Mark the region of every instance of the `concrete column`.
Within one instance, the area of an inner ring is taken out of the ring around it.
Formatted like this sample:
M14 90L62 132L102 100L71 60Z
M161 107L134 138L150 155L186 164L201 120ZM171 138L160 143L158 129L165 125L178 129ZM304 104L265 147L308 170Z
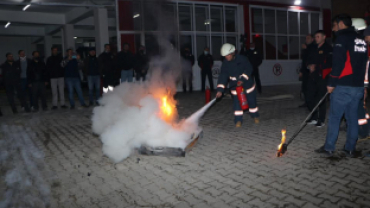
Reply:
M72 49L75 50L75 46L74 33L74 28L72 24L67 24L63 26L63 31L64 45L64 49L66 50L70 48L74 48Z
M52 36L48 35L46 36L44 36L44 44L45 58L49 58L47 57L51 56L52 39Z
M103 52L104 50L104 44L110 43L109 42L108 23L108 18L107 9L103 8L98 8L94 9L94 14L95 34L95 42L97 55Z

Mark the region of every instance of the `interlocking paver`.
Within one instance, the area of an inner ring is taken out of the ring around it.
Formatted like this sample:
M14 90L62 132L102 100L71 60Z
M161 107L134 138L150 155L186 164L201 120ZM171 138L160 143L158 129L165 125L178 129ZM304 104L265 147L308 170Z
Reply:
M340 158L333 160L318 157L313 150L322 145L326 134L326 128L317 129L312 126L306 126L289 147L287 152L282 158L276 158L275 153L281 138L280 130L286 127L288 138L308 114L307 110L296 107L302 102L298 98L291 100L265 101L259 103L261 121L260 125L255 125L246 113L243 128L235 129L232 116L231 99L224 99L213 106L199 122L205 135L184 158L149 157L134 153L127 159L117 164L112 163L102 152L102 142L91 130L91 109L82 109L74 111L53 111L2 117L0 122L0 142L13 137L29 139L44 156L42 163L46 168L39 170L50 189L50 207L105 207L173 207L177 208L198 207L226 208L231 207L249 208L256 207L305 207L368 207L370 203L370 178L369 174L370 159L352 159ZM176 97L180 101L179 110L180 119L188 116L204 105L204 95L200 93L180 94ZM297 86L275 86L266 88L262 96L267 97L278 94L291 93L298 97ZM342 147L347 133L340 131L337 147ZM0 180L0 201L4 195L7 184ZM363 142L360 148L370 150L370 142ZM0 179L4 178L5 172L1 168ZM10 149L0 143L0 150ZM9 113L9 107L5 106L4 114ZM0 94L0 101L5 97ZM28 149L25 144L21 149ZM23 136L18 132L24 132Z

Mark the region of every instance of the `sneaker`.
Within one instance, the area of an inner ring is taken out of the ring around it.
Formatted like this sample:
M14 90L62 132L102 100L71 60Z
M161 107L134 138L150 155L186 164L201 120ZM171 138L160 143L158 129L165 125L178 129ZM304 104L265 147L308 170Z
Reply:
M88 107L85 103L84 105L81 105L81 107L85 108L89 108L89 105Z
M344 153L344 156L348 158L357 158L362 157L362 152L360 151L355 151L357 150L351 151L349 151L344 149L343 148L342 153Z
M69 108L65 105L62 105L61 108L63 109L67 109Z
M306 122L308 123L307 124L311 125L315 125L319 122L316 120L310 120Z
M320 154L321 157L330 158L328 157L333 157L334 155L334 151L328 151L324 149L324 146L320 147L320 148L315 150L316 153Z
M358 138L357 143L366 141L370 139L370 136L366 136L368 137Z
M304 104L297 106L300 108L307 107L307 104L306 103L302 103Z
M255 124L259 124L260 122L259 118L254 118L254 122Z
M12 110L13 114L18 114L18 112L16 108L13 108Z
M48 111L48 108L46 106L44 109L43 107L43 111Z
M89 106L94 106L94 102L92 101L90 101L89 104Z
M39 111L38 108L33 108L32 112L38 112Z
M75 108L75 106L71 106L70 109L70 110L74 110Z
M99 102L97 100L95 103L96 106L100 106Z
M239 120L236 124L236 128L238 128L242 126L242 122L240 121Z
M0 117L3 116L2 111L0 111Z
M318 128L320 128L326 125L325 124L324 122L318 121L315 126Z
M55 110L59 109L58 108L57 106L54 106L50 109Z

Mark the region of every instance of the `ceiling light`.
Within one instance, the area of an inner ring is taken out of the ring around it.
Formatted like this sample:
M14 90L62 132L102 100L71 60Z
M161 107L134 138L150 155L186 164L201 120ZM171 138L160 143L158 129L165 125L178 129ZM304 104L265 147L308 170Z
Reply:
M32 5L30 4L26 5L23 9L23 11L25 11Z
M301 4L301 0L295 0L294 5L300 5Z
M132 17L135 18L140 17L140 14L136 14Z
M7 28L11 23L12 22L9 22L3 27Z
M74 39L77 39L77 37L74 37Z

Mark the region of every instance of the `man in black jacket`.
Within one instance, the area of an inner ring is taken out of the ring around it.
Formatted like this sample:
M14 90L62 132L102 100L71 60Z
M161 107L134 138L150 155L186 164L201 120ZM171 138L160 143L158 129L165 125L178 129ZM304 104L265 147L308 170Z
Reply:
M261 83L259 73L259 67L261 64L263 60L262 55L259 51L257 51L255 47L255 43L251 43L250 46L250 47L245 53L245 54L249 60L253 67L252 77L255 79L257 90L260 94L262 91Z
M28 80L29 86L32 90L34 101L33 105L34 107L34 111L37 112L39 108L38 101L40 96L41 100L43 111L47 110L46 98L45 91L45 87L48 83L48 75L44 61L41 59L38 51L34 51L32 54L33 58L28 68L27 73Z
M88 80L89 96L90 106L93 106L94 104L98 105L98 101L100 97L100 86L101 76L100 78L101 73L98 60L96 56L96 52L94 48L90 48L89 55L85 58L84 63L84 73ZM94 87L95 89L95 103L94 100Z
M13 55L11 53L7 53L6 55L6 59L7 59L0 67L2 70L2 76L8 100L14 114L18 113L15 103L14 98L14 93L16 92L21 103L21 105L25 107L26 112L30 112L30 110L25 98L21 89L21 82L20 77L21 71L20 66L15 63Z
M24 50L19 50L18 52L19 58L16 62L15 60L15 64L20 66L21 72L21 83L23 94L27 102L27 97L29 98L29 102L32 107L33 102L32 98L32 94L31 90L28 86L27 77L27 70L29 63L31 60L26 57L25 52ZM23 106L22 106L23 108L25 107Z
M304 103L298 107L307 107L307 86L309 78L309 74L310 74L309 70L307 67L307 59L308 61L310 55L314 53L312 52L317 50L317 47L313 37L312 34L308 34L306 37L305 44L302 45L302 60L300 72L299 76L302 82L301 86L301 90L303 94L305 99L305 103Z
M357 34L352 25L351 17L347 15L343 14L333 18L333 30L337 30L336 34L337 38L333 50L333 61L332 70L330 74L327 89L329 93L331 93L329 118L328 127L325 145L316 151L326 157L331 157L335 149L336 142L338 138L339 126L344 113L347 123L347 139L343 151L348 157L354 157L359 130L358 125L358 108L360 100L364 97L364 83L366 64L368 59L367 54L368 53L367 46L363 38Z
M116 61L115 57L111 52L110 46L109 44L105 44L105 51L98 56L100 70L102 74L103 78L103 92L107 92L109 88L113 89L113 88L118 82L118 78L116 78L116 65L115 61Z
M315 50L312 50L310 57L307 61L308 67L310 71L309 77L308 79L306 96L307 98L307 105L309 110L312 111L313 109L321 99L325 95L327 91L326 87L327 85L328 76L326 76L330 73L332 66L332 46L326 43L326 36L324 31L320 30L315 33L315 38L316 46ZM314 112L308 124L316 125L316 127L322 127L325 125L326 111L326 104L325 99L320 105L317 111Z
M134 68L136 76L136 81L140 81L141 77L143 81L145 81L149 66L149 61L148 57L145 53L145 48L144 46L140 46L138 53L136 55L135 59L135 63Z
M46 67L48 74L50 78L50 82L52 91L52 103L53 107L51 108L54 110L58 108L58 89L59 91L59 96L61 108L65 109L69 108L65 105L64 86L65 82L64 77L64 70L61 66L61 61L62 63L63 58L61 54L59 54L57 47L56 48L55 46L51 48L52 54L47 60L46 65Z
M187 46L183 51L181 55L183 60L182 66L183 68L182 76L183 82L183 92L186 93L187 89L187 82L189 86L189 92L191 93L193 89L192 81L193 79L193 73L192 68L194 64L194 57L191 53L189 48Z
M213 91L214 89L212 73L212 67L214 63L213 57L210 53L210 51L209 47L205 47L204 51L198 58L198 65L201 69L202 88L201 86L201 88L204 93L205 89L205 86L206 76L208 76L208 80L210 85L210 90Z
M129 47L128 43L124 43L123 46L123 50L118 53L117 56L117 62L118 70L122 71L121 72L121 83L124 82L133 82L133 76L134 58L133 54L129 51Z

